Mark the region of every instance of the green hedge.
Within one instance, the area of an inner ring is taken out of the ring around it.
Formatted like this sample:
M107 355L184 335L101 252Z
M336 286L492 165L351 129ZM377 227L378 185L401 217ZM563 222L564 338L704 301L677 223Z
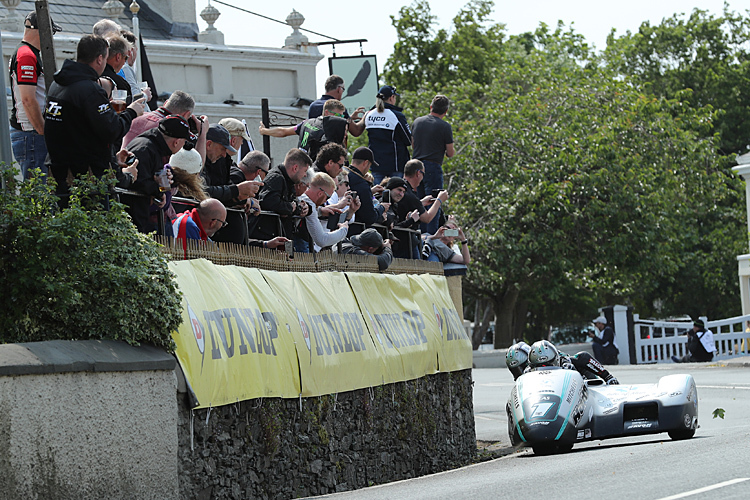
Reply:
M147 236L138 233L122 205L113 202L108 210L103 207L113 180L76 180L68 208L62 211L57 208L53 179L46 185L36 178L19 183L14 176L17 170L2 166L2 176L5 184L0 194L0 283L5 300L0 322L0 343L70 339L118 339L133 344L148 342L172 351L174 346L171 335L181 322L180 293L157 243Z

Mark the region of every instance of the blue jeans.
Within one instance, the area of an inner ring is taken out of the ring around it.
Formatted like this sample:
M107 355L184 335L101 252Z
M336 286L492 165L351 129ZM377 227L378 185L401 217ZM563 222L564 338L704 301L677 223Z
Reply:
M443 173L441 165L437 163L429 161L423 161L425 169L425 174L423 179L418 188L418 193L420 198L431 194L434 189L443 190ZM435 234L439 227L440 214L443 208L442 204L435 217L428 223L421 223L420 228L423 233ZM429 210L429 206L424 208Z
M39 134L34 131L23 131L11 128L11 139L13 154L20 167L24 179L29 179L32 174L32 170L36 168L40 168L45 177L48 172L44 164L47 154L46 144L44 140L44 136Z

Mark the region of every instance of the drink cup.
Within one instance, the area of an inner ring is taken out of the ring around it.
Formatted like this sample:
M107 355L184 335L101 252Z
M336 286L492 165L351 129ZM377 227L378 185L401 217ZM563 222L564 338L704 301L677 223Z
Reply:
M127 98L127 91L123 90L116 89L112 91L111 103L112 107L117 113L121 113L125 110L127 106L126 102Z

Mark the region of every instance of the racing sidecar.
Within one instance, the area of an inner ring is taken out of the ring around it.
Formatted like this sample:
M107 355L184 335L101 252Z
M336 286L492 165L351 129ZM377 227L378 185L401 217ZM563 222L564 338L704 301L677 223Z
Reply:
M655 384L623 385L607 385L599 378L585 379L577 371L553 367L545 367L524 374L518 378L506 406L509 436L512 444L532 447L536 455L568 451L578 442L618 437L666 432L675 440L692 438L698 426L698 405L696 383L690 374L679 374L664 376Z

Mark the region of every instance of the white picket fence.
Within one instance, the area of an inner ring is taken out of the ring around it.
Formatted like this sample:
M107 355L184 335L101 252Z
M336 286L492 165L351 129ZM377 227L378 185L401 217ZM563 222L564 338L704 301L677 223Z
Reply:
M687 331L692 328L692 321L673 322L641 320L638 314L633 314L636 352L636 360L638 364L672 362L671 356L683 357L686 353ZM727 359L735 356L750 355L750 332L745 331L747 321L750 321L750 314L726 319L711 321L702 318L707 328L713 332L716 349L713 360Z

